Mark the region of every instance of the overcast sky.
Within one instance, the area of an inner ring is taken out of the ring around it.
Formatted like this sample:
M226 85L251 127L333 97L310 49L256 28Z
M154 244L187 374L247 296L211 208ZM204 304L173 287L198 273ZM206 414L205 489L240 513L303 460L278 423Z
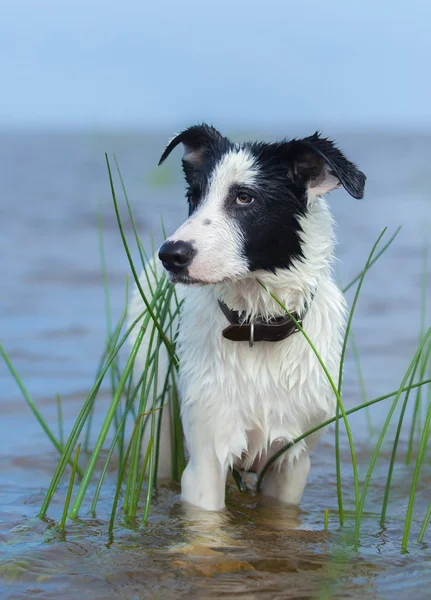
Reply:
M201 120L232 126L268 126L284 123L303 123L320 128L328 126L394 128L431 128L431 37L430 33L431 3L427 0L412 0L408 3L395 0L169 0L0 0L0 126L41 127L101 127L178 128L184 123Z

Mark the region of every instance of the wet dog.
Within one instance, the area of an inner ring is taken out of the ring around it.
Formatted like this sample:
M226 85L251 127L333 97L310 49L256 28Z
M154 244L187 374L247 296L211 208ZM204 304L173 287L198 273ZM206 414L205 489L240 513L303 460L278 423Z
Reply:
M187 186L188 218L163 244L157 256L183 301L177 340L182 423L190 459L182 477L182 499L207 510L221 510L225 503L225 485L228 469L233 467L260 472L270 456L282 446L333 415L335 411L336 400L328 379L309 344L294 322L300 323L317 349L332 377L337 382L346 311L345 301L331 274L334 248L334 224L324 195L341 185L354 199L363 197L365 176L332 142L316 133L310 137L273 143L233 143L212 127L203 124L188 128L173 139L163 153L160 163L181 143L184 150L182 161ZM296 444L276 461L264 478L262 492L286 503L300 504L310 467L309 453L320 436L320 431ZM163 417L159 475L170 473L169 422ZM135 291L129 310L129 319L133 320L145 308L139 293ZM142 370L146 352L145 342L137 357L136 371ZM159 377L162 382L168 363L167 352L163 351ZM149 281L142 275L141 284L148 293Z

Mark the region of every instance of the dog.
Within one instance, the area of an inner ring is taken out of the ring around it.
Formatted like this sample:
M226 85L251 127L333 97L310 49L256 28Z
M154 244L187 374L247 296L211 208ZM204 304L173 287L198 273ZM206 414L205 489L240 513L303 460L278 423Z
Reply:
M161 156L160 165L180 143L183 147L182 163L187 187L188 219L161 245L155 270L165 270L183 302L177 333L178 376L182 422L189 458L181 480L181 499L203 509L217 511L225 507L225 487L229 467L258 473L278 449L335 414L336 397L318 359L297 324L304 329L323 360L333 380L337 383L346 313L346 301L332 277L331 267L334 255L334 223L324 195L341 186L354 198L363 198L366 176L329 140L316 133L307 138L268 143L233 143L210 125L193 125L172 139ZM275 462L265 475L261 492L285 503L300 505L310 468L310 451L321 436L321 430L296 443ZM159 476L170 475L169 421L162 416L162 445L159 458ZM129 308L130 323L145 309L140 293L136 289ZM148 342L146 333L134 367L138 375L142 373ZM168 367L168 352L161 350L158 380L163 381ZM150 297L148 274L139 280ZM136 327L130 341L136 341Z

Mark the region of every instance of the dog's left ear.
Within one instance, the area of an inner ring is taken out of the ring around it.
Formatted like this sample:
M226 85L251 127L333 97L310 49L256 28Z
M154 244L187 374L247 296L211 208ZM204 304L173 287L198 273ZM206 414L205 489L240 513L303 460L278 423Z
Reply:
M208 152L211 148L222 143L229 144L228 140L224 137L212 126L203 123L203 124L192 126L183 131L171 140L165 149L158 164L162 164L172 151L175 148L181 143L184 151L182 160L185 168L198 170L203 163Z
M342 185L351 196L358 199L363 198L366 176L353 163L348 160L332 141L322 137L317 133L301 140L296 140L287 143L288 156L291 167L291 175L294 179L298 179L316 196L324 194Z

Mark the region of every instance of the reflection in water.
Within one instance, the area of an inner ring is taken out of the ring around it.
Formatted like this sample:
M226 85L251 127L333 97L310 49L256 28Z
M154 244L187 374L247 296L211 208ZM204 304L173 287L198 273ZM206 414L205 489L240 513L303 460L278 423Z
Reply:
M184 503L179 510L181 517L181 527L184 531L186 541L168 547L167 552L176 556L171 564L176 568L183 570L187 573L209 576L219 573L236 572L253 570L251 565L246 560L242 560L237 556L238 550L246 551L247 541L235 536L233 519L227 510L220 512L207 512Z
M195 507L184 502L178 510L181 520L181 528L184 530L186 541L169 547L168 552L182 555L182 560L176 559L175 565L189 570L193 570L207 574L218 572L248 570L253 570L252 564L247 560L239 560L238 555L248 556L253 549L253 540L248 536L243 536L237 520L232 512L227 509L220 512L209 512ZM300 526L299 509L295 507L289 507L281 505L275 501L261 498L258 506L252 507L254 527L270 533L272 531L291 531Z

